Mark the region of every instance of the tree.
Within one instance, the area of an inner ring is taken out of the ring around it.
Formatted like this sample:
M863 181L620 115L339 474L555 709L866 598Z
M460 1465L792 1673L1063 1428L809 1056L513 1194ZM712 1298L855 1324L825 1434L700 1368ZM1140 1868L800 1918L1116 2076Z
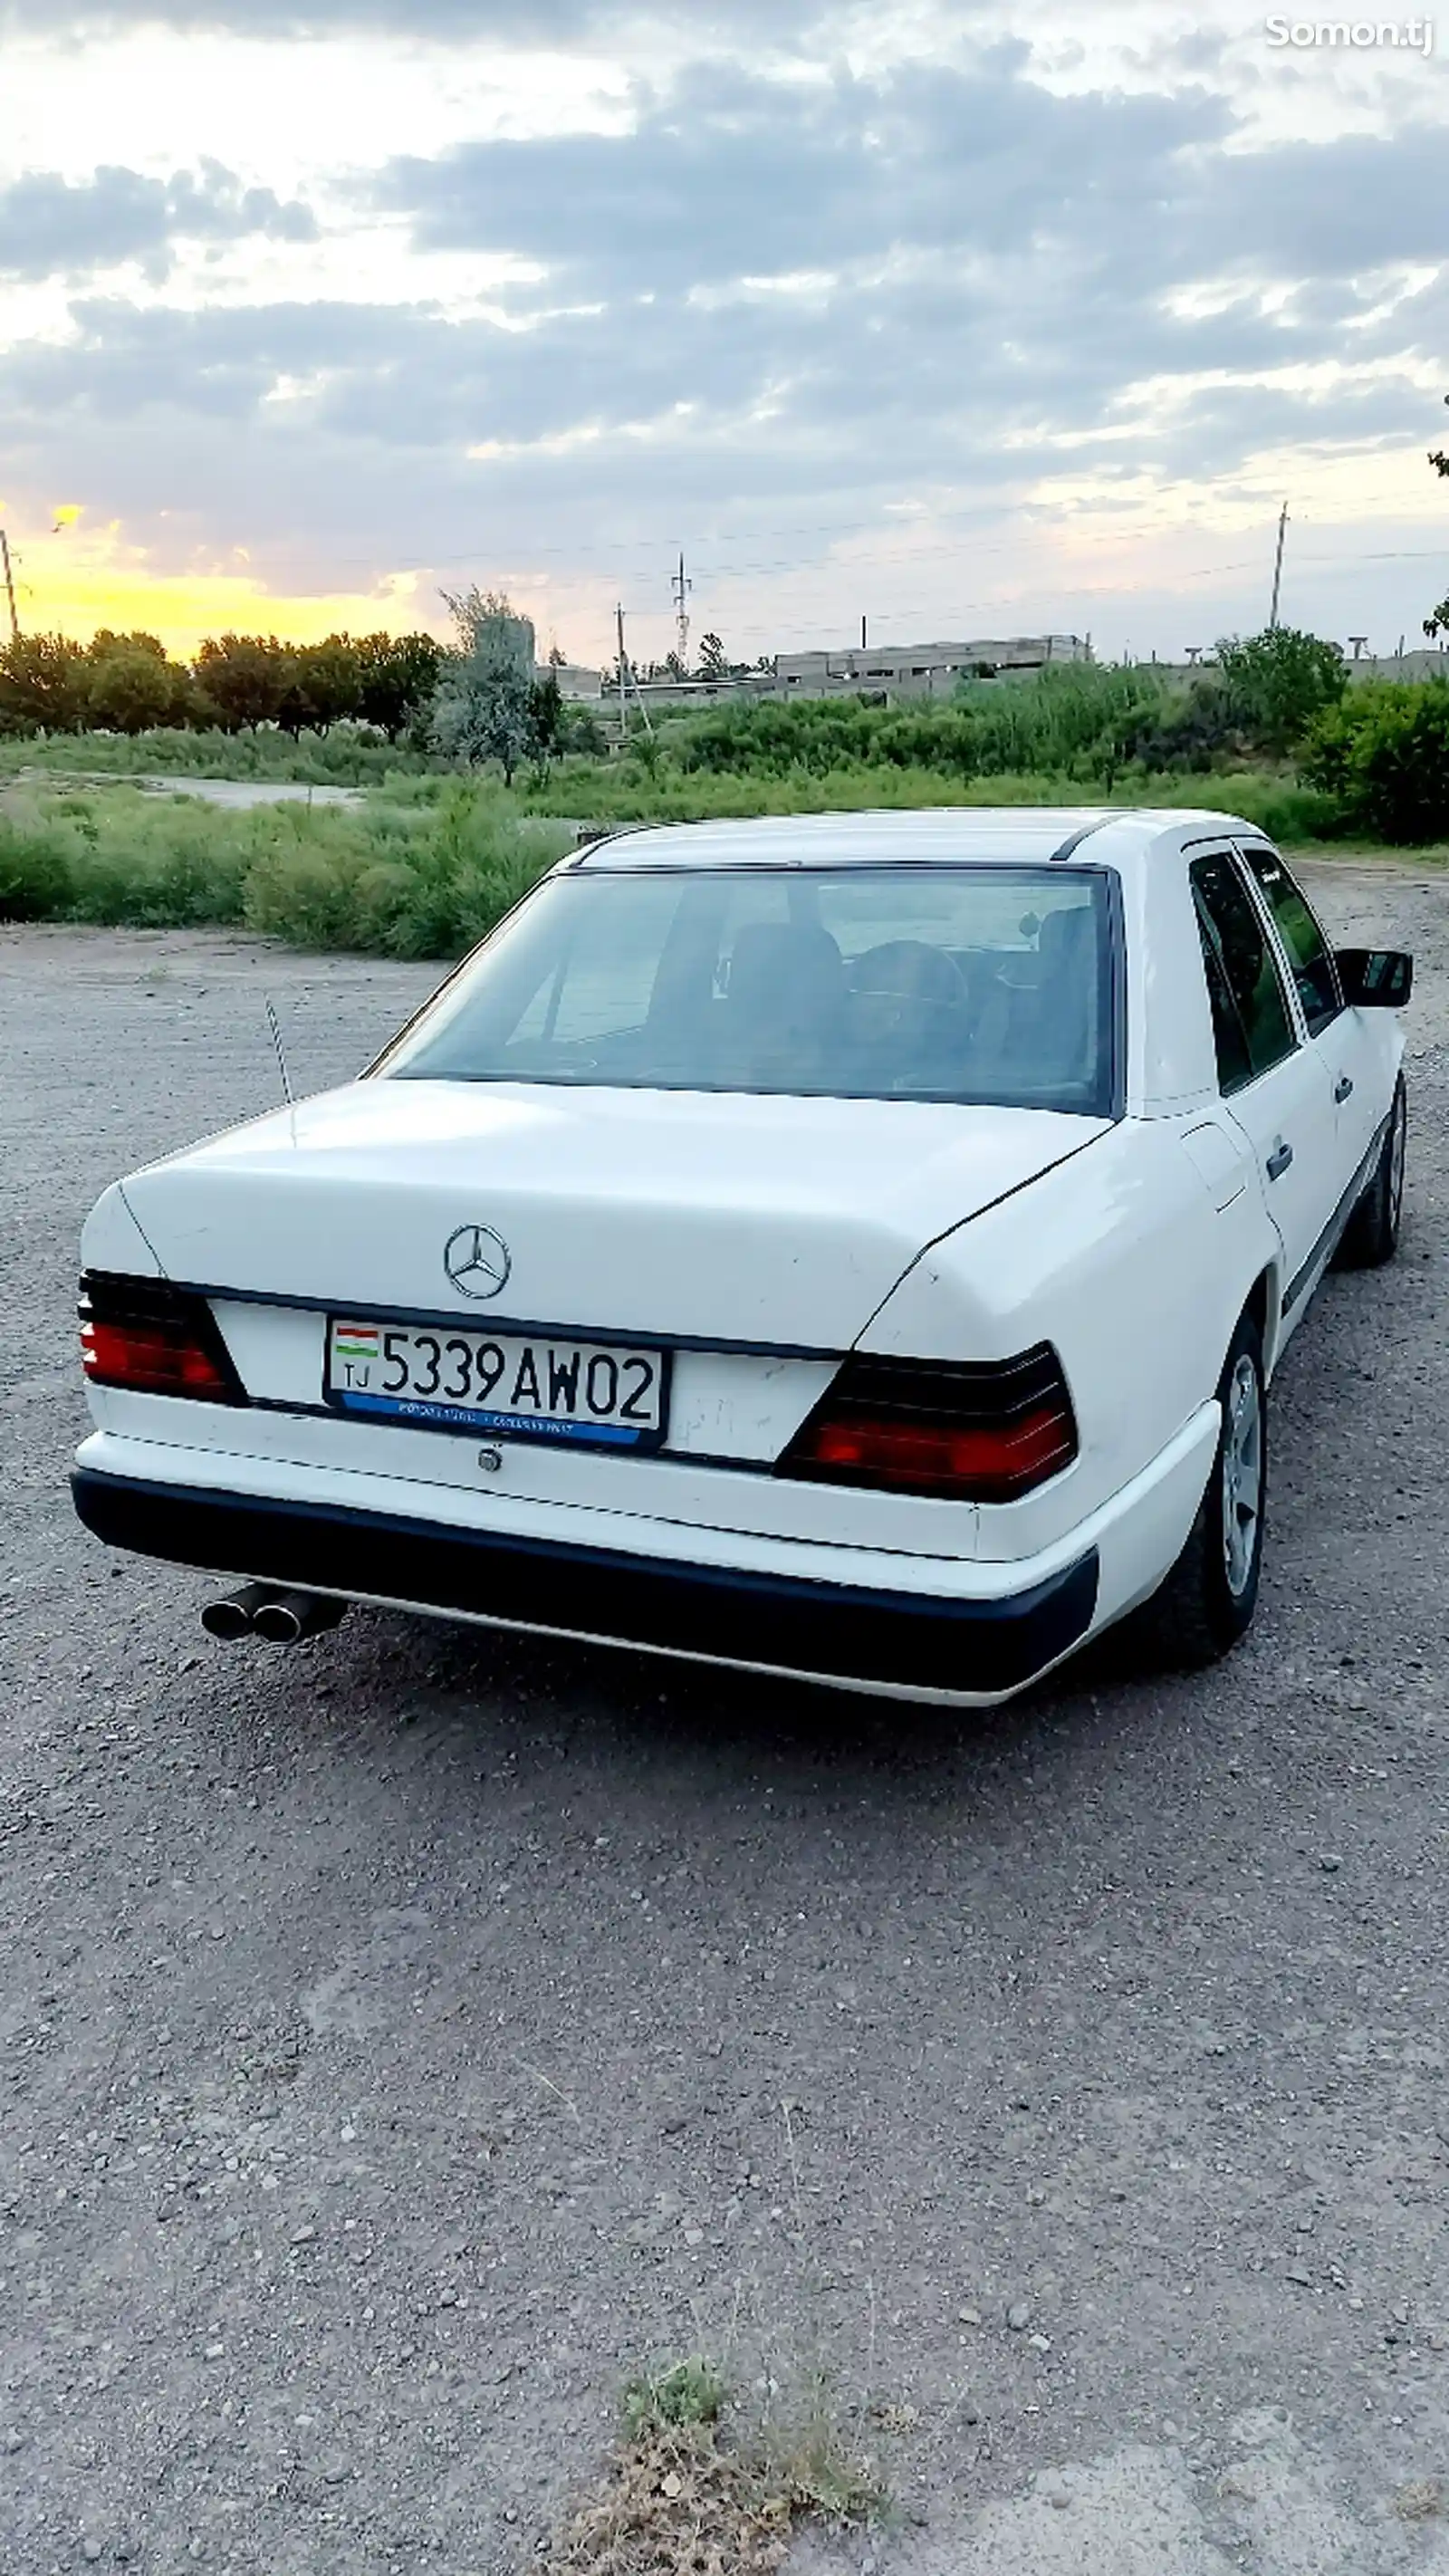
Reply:
M0 731L21 734L80 731L84 725L86 705L86 658L82 647L58 633L20 636L0 652Z
M319 643L299 646L283 652L281 659L281 687L276 714L278 724L296 739L304 729L326 734L334 723L356 716L360 712L361 684L358 650L349 636L336 634Z
M435 706L433 732L437 748L447 757L473 764L498 760L507 786L530 747L534 660L534 632L531 622L518 614L504 594L481 593L476 586L464 593L443 595L453 616L458 643L442 674Z
M1274 757L1285 757L1300 743L1319 714L1341 700L1348 680L1341 648L1304 631L1272 626L1251 637L1223 639L1217 646L1217 658L1232 720L1258 748Z
M96 635L87 654L85 720L90 727L129 735L185 723L189 693L189 676L181 666L171 662L159 640L144 634L118 635L105 630Z
M400 637L380 633L360 639L356 647L359 669L359 712L364 722L380 729L393 745L409 727L420 725L431 709L444 659L443 647L430 634L416 633Z
M539 771L546 773L550 761L561 747L563 734L563 703L555 666L549 665L545 677L532 683L530 696L528 749Z
M1306 782L1336 796L1348 821L1387 841L1400 845L1429 842L1441 835L1449 808L1449 680L1437 677L1416 684L1371 681L1355 686L1339 704L1318 717L1308 740L1300 767Z
M234 733L249 725L252 729L276 719L287 680L285 652L276 638L247 637L230 633L203 642L193 668L198 685L225 730Z
M697 676L702 680L721 680L728 676L730 668L722 641L716 633L708 632L701 638L699 663Z

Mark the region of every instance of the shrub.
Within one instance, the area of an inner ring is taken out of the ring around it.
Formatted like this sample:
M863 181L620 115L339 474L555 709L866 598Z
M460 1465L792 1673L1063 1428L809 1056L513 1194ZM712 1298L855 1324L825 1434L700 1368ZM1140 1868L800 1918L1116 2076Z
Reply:
M360 950L406 957L452 957L474 944L568 846L572 835L557 823L525 817L500 792L452 781L437 802L383 802L359 810L288 803L237 813L182 796L163 801L123 786L41 800L32 819L0 819L0 919L50 918L141 927L240 925L310 948Z
M406 958L455 957L476 943L566 849L570 836L556 824L524 818L496 789L454 781L436 804L378 809L362 817L279 808L292 826L257 856L246 879L244 916L251 928L304 946L363 950Z
M1144 734L1161 718L1169 697L1166 677L1149 667L1067 664L1023 680L964 683L960 703L972 722L978 769L983 773L1044 772L1109 786Z
M1395 845L1419 844L1449 834L1449 681L1436 678L1420 683L1368 682L1354 689L1341 704L1323 714L1312 728L1300 766L1307 782L1337 800L1352 823Z
M1349 681L1340 647L1304 631L1272 626L1246 639L1225 639L1217 646L1217 659L1231 714L1249 745L1277 759L1297 750L1318 717L1340 701Z
M1244 743L1228 692L1215 672L1205 672L1165 693L1157 706L1147 711L1131 742L1131 757L1146 771L1204 772L1243 754Z
M19 825L0 816L0 920L23 921L52 918L65 912L71 889L71 872L65 834L51 827Z

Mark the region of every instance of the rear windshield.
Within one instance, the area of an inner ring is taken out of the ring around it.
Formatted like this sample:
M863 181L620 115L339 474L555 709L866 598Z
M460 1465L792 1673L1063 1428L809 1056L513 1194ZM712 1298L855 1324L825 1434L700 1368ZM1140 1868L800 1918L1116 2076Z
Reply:
M381 1061L379 1073L402 1078L969 1102L1110 1115L1114 1068L1112 933L1106 874L1076 867L930 866L568 873L546 881Z

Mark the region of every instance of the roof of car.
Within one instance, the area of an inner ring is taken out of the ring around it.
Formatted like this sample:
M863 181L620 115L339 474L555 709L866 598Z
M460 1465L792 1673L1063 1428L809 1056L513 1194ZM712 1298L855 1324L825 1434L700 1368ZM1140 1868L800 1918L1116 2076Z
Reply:
M1203 838L1250 829L1240 819L1193 809L1010 806L859 811L647 826L628 829L591 843L564 866L575 869L625 869L1007 861L1041 863L1080 847L1084 858L1118 859L1141 852L1164 835L1192 825ZM1098 851L1091 844L1111 826Z

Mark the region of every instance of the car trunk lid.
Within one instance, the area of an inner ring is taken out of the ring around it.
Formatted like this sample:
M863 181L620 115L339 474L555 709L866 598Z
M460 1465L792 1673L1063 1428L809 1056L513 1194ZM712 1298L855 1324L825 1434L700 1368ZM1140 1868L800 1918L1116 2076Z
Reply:
M124 1185L127 1200L165 1272L175 1280L260 1298L503 1323L507 1319L614 1335L827 1351L846 1350L925 1246L1092 1142L1108 1122L1049 1112L913 1102L376 1080L315 1097L143 1170ZM487 1233L484 1270L455 1258L449 1276L448 1245L477 1228ZM500 1267L495 1243L506 1248L506 1279L492 1296L486 1266Z

